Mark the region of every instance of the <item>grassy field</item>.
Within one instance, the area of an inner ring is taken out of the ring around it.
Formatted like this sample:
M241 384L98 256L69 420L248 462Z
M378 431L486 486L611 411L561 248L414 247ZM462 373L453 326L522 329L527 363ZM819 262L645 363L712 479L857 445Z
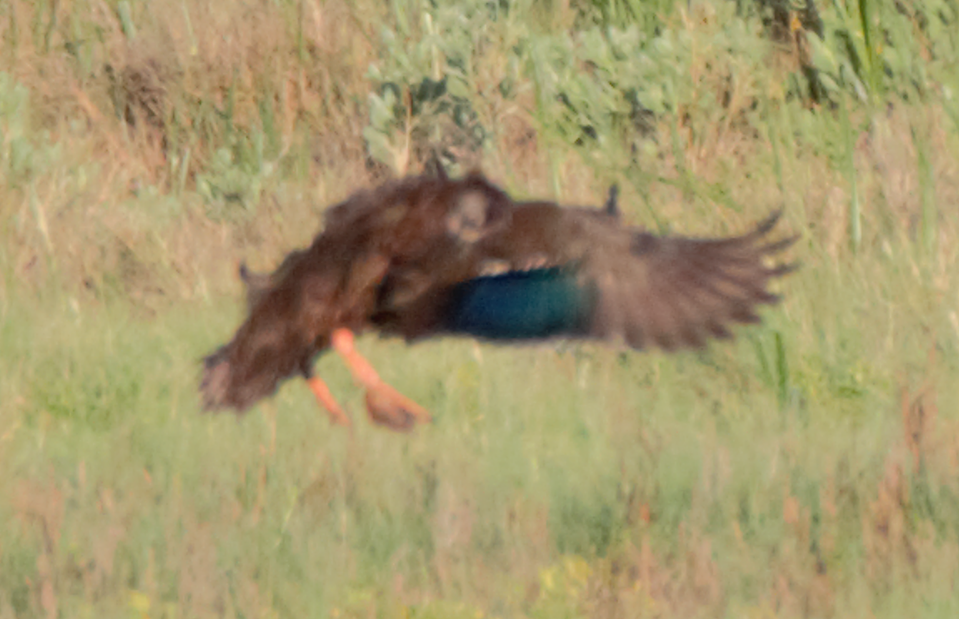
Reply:
M466 0L448 8L425 1L7 1L0 16L0 618L330 617L334 618L955 617L959 614L959 163L959 10L954 2L821 4L819 29L806 11L779 23L755 7L729 2L493 2ZM579 344L499 348L456 339L416 344L365 337L358 344L389 381L434 412L436 423L402 436L369 425L347 370L332 357L319 359L318 370L357 421L353 435L331 425L299 380L242 418L199 414L199 358L230 336L242 316L237 261L267 269L317 232L324 207L390 173L416 172L434 148L461 170L477 164L513 194L599 205L613 180L622 186L625 216L638 226L696 234L729 234L783 206L804 268L780 284L785 301L732 343L672 356Z

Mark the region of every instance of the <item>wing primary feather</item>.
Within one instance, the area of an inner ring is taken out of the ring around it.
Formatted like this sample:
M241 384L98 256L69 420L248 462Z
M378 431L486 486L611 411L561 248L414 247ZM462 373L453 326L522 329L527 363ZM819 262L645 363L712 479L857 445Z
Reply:
M779 253L787 249L796 243L801 238L800 235L794 235L777 241L772 242L760 247L756 251L762 255L767 255Z
M702 279L696 282L696 287L691 289L698 293L710 295L711 302L708 312L713 319L722 320L731 320L736 313L748 312L751 301L738 296L731 296L720 291L707 279Z
M670 280L662 298L663 302L671 312L670 313L678 340L678 344L684 344L691 347L700 348L704 343L704 339L696 325L699 321L695 314L701 313L694 298L688 292L690 291L681 278L676 277Z
M777 209L764 219L760 221L752 231L738 237L741 240L754 239L762 237L774 228L783 215L784 209Z
M699 271L694 267L688 275L693 282L701 289L707 291L717 298L723 300L738 299L764 303L771 303L775 301L774 295L765 290L761 283L757 284L732 276L720 267L715 268L708 271ZM721 290L718 285L722 282L732 286L735 290Z
M710 318L706 324L706 328L712 337L723 340L727 340L733 338L732 334L725 326L718 322L714 318Z
M674 313L664 306L668 303L668 293L665 293L660 281L656 281L649 289L649 296L648 300L637 299L637 303L645 303L644 307L648 309L648 314L651 319L650 334L654 341L665 351L672 351L676 349L678 344L675 329L676 325Z
M700 271L703 277L709 277L725 281L739 288L763 302L768 303L774 302L765 288L766 283L769 279L787 274L793 270L790 265L781 265L771 268L763 268L759 254L754 254L751 260L744 259L733 261L727 260L725 256L717 256L708 258L698 257L694 262L694 268Z
M685 240L697 243L702 243L717 249L724 249L737 246L747 246L764 237L774 228L783 215L783 210L779 209L761 221L750 231L742 235L719 239L686 238Z
M730 314L731 319L742 324L757 324L761 321L760 317L749 308L747 307L735 307Z
M783 264L771 269L766 270L767 277L781 277L792 273L798 270L801 266L800 262L796 261L791 263Z
M683 346L701 347L708 336L726 340L734 336L725 323L755 323L760 321L754 306L778 303L782 298L766 289L768 281L794 271L799 265L791 263L765 267L762 258L785 251L800 238L796 235L763 244L757 244L776 225L783 213L777 210L744 235L722 240L659 237L646 233L635 233L629 247L630 257L646 266L646 277L637 278L627 326L628 343L641 345L651 340L667 351Z

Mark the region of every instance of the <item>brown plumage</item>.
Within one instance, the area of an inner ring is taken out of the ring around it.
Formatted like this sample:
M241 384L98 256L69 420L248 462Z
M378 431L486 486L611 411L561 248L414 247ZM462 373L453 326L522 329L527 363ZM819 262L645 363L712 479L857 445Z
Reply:
M327 212L325 228L309 248L290 254L272 275L256 275L241 267L241 276L247 284L249 315L232 340L207 358L201 388L206 409L244 409L274 392L280 381L298 373L304 377L335 422L350 423L311 368L316 355L331 346L342 354L358 382L367 388L367 406L372 420L400 430L430 418L428 413L381 381L369 364L352 349L352 334L373 330L414 340L433 335L454 334L509 341L565 337L611 339L639 349L655 345L666 350L703 346L708 338L728 338L731 324L757 322L756 306L778 300L767 288L770 280L790 272L794 266L764 264L794 242L794 238L768 242L766 238L780 216L776 213L744 236L715 239L658 236L622 225L613 187L603 209L564 208L547 201L516 202L478 173L453 181L441 174L392 181L375 190L359 192Z

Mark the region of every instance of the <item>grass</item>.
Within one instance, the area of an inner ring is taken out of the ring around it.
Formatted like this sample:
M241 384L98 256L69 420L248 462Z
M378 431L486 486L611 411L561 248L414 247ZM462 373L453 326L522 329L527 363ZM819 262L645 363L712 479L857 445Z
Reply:
M0 618L13 617L815 617L955 617L959 558L959 325L956 265L959 140L950 66L959 55L950 29L858 4L820 7L829 35L814 49L827 98L816 103L797 85L807 48L770 43L756 18L739 19L732 3L563 3L512 3L492 20L481 2L429 14L429 3L117 3L36 3L13 0L0 22L0 454ZM456 339L413 345L367 337L358 342L386 379L435 413L436 423L404 436L381 431L363 420L362 397L337 359L322 357L317 369L358 422L352 435L330 425L303 384L294 380L245 417L200 415L196 390L200 357L227 338L242 317L237 260L265 269L313 236L325 206L382 176L384 161L367 161L368 151L414 171L434 138L464 166L474 157L514 194L599 204L611 180L619 180L627 219L650 228L708 235L737 231L782 205L804 267L780 285L785 300L733 343L677 355L625 352L587 343L499 348ZM414 100L423 77L449 73L448 98ZM867 65L842 56L841 36L851 36ZM632 116L631 95L656 108L654 116ZM383 106L386 81L408 96ZM900 46L876 51L880 39Z

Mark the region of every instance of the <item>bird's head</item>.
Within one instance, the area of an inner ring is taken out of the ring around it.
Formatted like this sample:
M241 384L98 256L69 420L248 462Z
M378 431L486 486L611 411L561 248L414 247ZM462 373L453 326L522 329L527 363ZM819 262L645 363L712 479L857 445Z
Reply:
M446 228L449 234L467 244L475 243L487 235L509 225L512 202L504 192L490 183L480 174L475 172L456 184L456 189L449 199L449 206L445 219Z

